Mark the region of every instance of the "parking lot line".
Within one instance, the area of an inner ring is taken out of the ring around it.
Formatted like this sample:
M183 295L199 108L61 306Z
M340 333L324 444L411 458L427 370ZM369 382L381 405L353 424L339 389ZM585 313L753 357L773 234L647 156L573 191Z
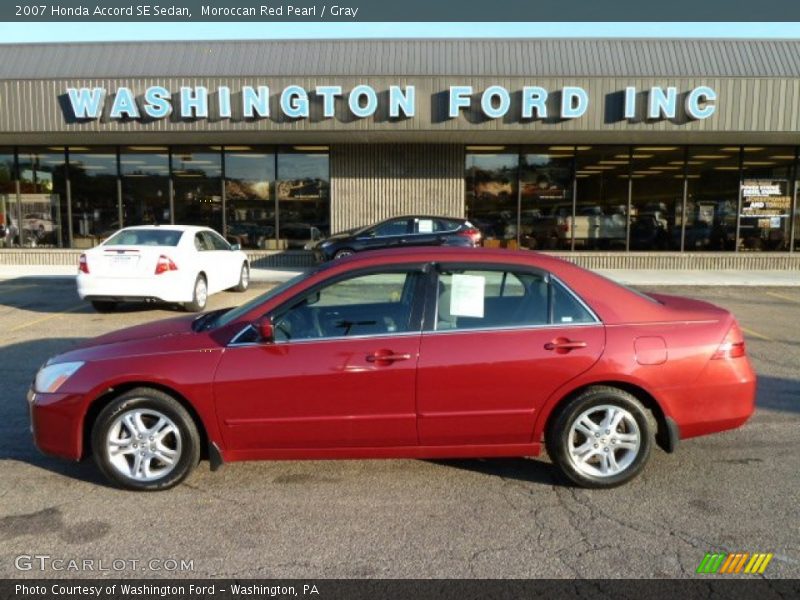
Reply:
M8 329L9 332L13 332L25 328L56 318L60 317L67 313L73 312L86 306L86 303L82 303L65 309L53 314L29 321Z
M780 293L768 291L766 294L771 296L774 297L792 302L796 303L800 303L800 299L794 298Z
M740 326L741 330L745 333L749 335L765 341L773 341L772 338L745 327Z

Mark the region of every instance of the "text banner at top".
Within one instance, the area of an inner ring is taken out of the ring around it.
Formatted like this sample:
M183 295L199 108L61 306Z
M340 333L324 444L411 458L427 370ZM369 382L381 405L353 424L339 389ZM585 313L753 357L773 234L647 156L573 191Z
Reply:
M800 3L795 0L759 0L756 9L752 3L723 0L672 0L666 3L646 2L639 0L493 0L343 0L341 4L308 0L296 0L287 3L258 0L166 0L147 3L128 0L85 0L17 1L0 2L0 21L13 22L112 22L127 21L150 22L212 22L216 21L303 22L614 22L779 22L800 21ZM531 34L542 34L540 30L532 29Z

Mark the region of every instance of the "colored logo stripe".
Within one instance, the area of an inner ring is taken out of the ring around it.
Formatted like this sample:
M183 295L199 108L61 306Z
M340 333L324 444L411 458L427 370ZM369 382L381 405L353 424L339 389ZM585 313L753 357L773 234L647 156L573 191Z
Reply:
M773 557L773 553L756 553L752 554L748 553L706 553L703 559L697 569L695 573L712 574L737 574L743 572L749 574L763 574L767 566Z
M763 574L767 566L773 557L772 553L765 554L754 554L752 558L745 569L744 573L754 573Z

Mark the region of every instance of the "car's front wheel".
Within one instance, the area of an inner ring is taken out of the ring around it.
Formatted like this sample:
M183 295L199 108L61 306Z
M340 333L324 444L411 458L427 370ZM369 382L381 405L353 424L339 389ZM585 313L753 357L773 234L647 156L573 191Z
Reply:
M208 290L206 278L201 274L197 276L193 289L193 298L191 302L184 303L185 310L192 312L199 312L205 309L208 297Z
M334 259L340 259L354 254L354 250L347 248L343 249L341 249L337 251L334 255Z
M175 399L161 391L148 388L136 388L115 399L99 413L92 430L92 449L95 460L103 474L114 483L128 489L149 491L166 489L176 485L185 479L198 463L200 456L200 437L193 420L185 408Z
M565 476L578 485L591 488L610 488L627 482L639 474L648 460L652 445L653 430L647 411L635 396L621 389L605 386L595 386L587 389L569 401L560 409L551 423L546 434L547 453Z

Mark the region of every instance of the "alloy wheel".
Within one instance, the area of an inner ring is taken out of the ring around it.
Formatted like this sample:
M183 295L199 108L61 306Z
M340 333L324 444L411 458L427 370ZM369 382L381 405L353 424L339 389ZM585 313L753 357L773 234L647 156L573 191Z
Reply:
M174 421L161 412L150 409L132 409L122 413L115 418L108 431L106 438L106 451L110 463L122 476L141 482L148 482L163 478L173 470L181 458L182 442L180 431Z
M567 443L569 460L577 471L585 475L604 478L616 476L630 467L636 459L642 444L640 428L634 416L624 408L609 404L605 404L592 407L580 413L570 426Z

